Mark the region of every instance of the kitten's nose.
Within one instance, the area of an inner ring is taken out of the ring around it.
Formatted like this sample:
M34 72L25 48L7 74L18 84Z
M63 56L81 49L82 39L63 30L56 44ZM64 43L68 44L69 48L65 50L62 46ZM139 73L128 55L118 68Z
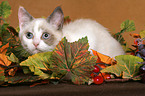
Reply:
M34 45L36 48L39 44L40 43L34 43Z

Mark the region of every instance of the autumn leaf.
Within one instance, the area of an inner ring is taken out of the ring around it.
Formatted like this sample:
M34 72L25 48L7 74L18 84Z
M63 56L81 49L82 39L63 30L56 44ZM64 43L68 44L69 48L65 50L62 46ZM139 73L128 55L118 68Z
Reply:
M0 54L0 65L4 66L8 66L11 65L12 62L8 60L7 56L4 54Z
M11 57L7 56L7 57L9 60L15 63L19 63L19 60L12 52L10 56Z
M103 63L113 65L115 63L117 62L113 59L115 58L112 58L106 55L100 53L94 50L92 50L93 54L98 57L96 64L97 63Z
M49 59L51 55L51 52L47 52L45 53L39 53L28 57L28 59L20 63L20 66L28 67L31 72L34 72L34 75L38 75L39 76L43 79L46 79L50 77L50 75L42 71L46 71L50 70L49 67L48 62L49 64Z
M9 68L8 73L10 76L14 76L16 73L18 69L19 68L15 67L10 69Z
M8 46L9 48L9 43L7 43L7 44L2 46L0 49L0 54L6 54L7 50Z
M89 81L90 77L90 75L93 69L95 64L96 64L97 57L95 56L90 55L90 52L88 50L89 46L88 42L87 37L78 40L78 41L71 43L69 43L65 37L59 43L56 47L52 54L51 60L51 65L52 71L58 73L56 74L68 75L68 73L71 79L74 84L84 84L84 83Z
M116 56L115 58L117 62L117 64L115 65L110 66L105 68L106 69L102 69L101 72L105 73L103 72L111 73L115 74L117 77L128 78L132 78L138 75L139 71L139 67L142 65L138 64L138 62L143 62L143 59L140 58L136 56L130 55L118 55L120 56Z
M140 38L140 34L132 33L134 34L130 34L130 36L132 36L134 38Z
M10 67L14 65L12 61L8 59L11 57L12 59L12 54L14 57L14 53L13 55L12 53L10 57L5 55L6 54L0 54L0 65L2 66L0 66L5 72L6 73L7 71L8 75L13 76L14 76L18 68L16 67L12 67L12 68Z

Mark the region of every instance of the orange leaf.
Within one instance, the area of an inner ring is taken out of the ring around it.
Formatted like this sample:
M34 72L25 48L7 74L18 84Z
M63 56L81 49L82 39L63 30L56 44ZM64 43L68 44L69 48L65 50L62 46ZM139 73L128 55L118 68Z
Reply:
M14 76L18 68L17 67L10 69L8 72L8 73L10 76Z
M7 50L8 46L9 48L9 43L7 43L7 44L0 48L0 54L6 54Z
M5 54L0 54L0 64L4 66L9 66L11 64L11 60L10 62Z
M108 64L113 64L117 62L113 59L115 58L112 58L103 54L100 53L94 50L92 50L94 55L98 57L96 64L97 63L103 63L101 62Z
M98 64L98 66L100 66L101 68L105 68L107 67L103 64Z
M129 35L135 38L140 38L140 34L132 33L134 34L131 34Z

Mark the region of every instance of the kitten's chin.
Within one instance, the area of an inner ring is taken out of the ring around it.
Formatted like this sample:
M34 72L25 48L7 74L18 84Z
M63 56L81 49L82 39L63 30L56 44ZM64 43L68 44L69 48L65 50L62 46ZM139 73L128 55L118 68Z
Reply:
M45 52L52 51L53 51L53 49L47 50L42 50L44 51L37 49L36 49L31 52L29 53L34 54Z
M44 51L38 50L37 49L33 51L32 54L42 53Z

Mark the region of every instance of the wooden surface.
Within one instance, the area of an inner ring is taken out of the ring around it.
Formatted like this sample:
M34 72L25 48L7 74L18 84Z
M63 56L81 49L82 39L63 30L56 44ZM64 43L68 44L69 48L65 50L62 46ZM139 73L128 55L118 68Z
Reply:
M29 85L15 85L7 87L0 87L0 96L145 96L145 84L144 84L137 82L128 82L124 83L105 83L101 85L89 85L91 86L85 85L76 85L65 83L61 83L57 85L52 84L40 85L30 88Z

